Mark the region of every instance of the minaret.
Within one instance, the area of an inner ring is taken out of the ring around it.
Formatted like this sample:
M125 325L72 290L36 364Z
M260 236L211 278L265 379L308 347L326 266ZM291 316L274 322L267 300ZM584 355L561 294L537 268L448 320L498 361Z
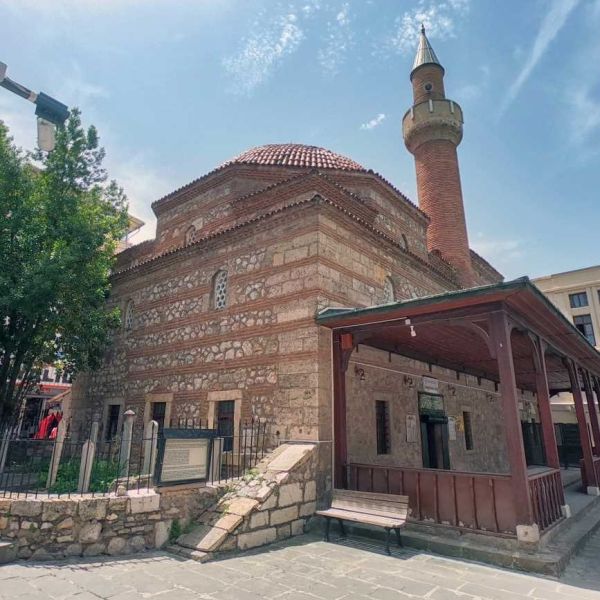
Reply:
M476 284L470 255L456 148L461 141L463 133L463 117L461 107L451 100L446 99L443 80L445 72L427 38L422 25L418 49L410 76L413 89L413 105L403 118L403 136L407 148L415 157L419 206L431 218L427 233L427 245L430 252L438 251L445 260L456 268L462 287L470 287Z

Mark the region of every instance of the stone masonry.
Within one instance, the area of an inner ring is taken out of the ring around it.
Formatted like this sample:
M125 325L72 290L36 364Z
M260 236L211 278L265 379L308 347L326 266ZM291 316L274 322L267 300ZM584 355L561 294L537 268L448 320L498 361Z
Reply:
M316 480L317 444L284 444L278 448L243 478L235 483L215 504L200 516L194 529L178 538L176 544L169 546L169 551L203 562L218 553L234 550L244 550L267 544L303 533L306 523L316 510L317 492Z

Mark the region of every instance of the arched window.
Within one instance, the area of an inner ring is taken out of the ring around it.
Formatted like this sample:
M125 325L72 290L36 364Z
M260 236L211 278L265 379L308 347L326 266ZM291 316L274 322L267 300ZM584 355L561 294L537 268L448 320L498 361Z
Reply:
M213 279L213 308L218 310L223 309L227 306L228 288L228 274L226 270L220 270L215 275Z
M395 291L393 282L390 276L387 276L384 281L383 298L382 303L385 304L391 303L395 301Z
M125 313L124 318L124 326L126 331L132 331L134 324L134 305L133 300L129 300L126 305Z
M194 243L196 240L196 227L193 225L187 229L185 236L185 244L188 245Z
M403 247L406 251L407 250L409 249L407 236L405 234L401 234Z

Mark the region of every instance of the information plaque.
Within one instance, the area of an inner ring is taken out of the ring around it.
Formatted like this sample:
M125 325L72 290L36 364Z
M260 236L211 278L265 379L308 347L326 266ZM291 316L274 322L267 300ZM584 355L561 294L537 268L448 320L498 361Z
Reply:
M158 455L157 484L162 486L189 483L205 482L208 477L212 448L212 441L215 436L215 430L199 429L164 429L158 441Z

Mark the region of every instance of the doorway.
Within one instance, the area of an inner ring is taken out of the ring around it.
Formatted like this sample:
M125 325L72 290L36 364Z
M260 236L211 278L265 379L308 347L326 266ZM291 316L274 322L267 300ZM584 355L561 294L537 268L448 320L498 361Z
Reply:
M445 469L450 469L450 463L448 445L448 420L446 416L421 415L420 420L423 464L424 468Z
M223 438L223 451L231 451L233 448L234 424L235 404L235 400L230 400L226 401L221 401L217 403L217 435Z

